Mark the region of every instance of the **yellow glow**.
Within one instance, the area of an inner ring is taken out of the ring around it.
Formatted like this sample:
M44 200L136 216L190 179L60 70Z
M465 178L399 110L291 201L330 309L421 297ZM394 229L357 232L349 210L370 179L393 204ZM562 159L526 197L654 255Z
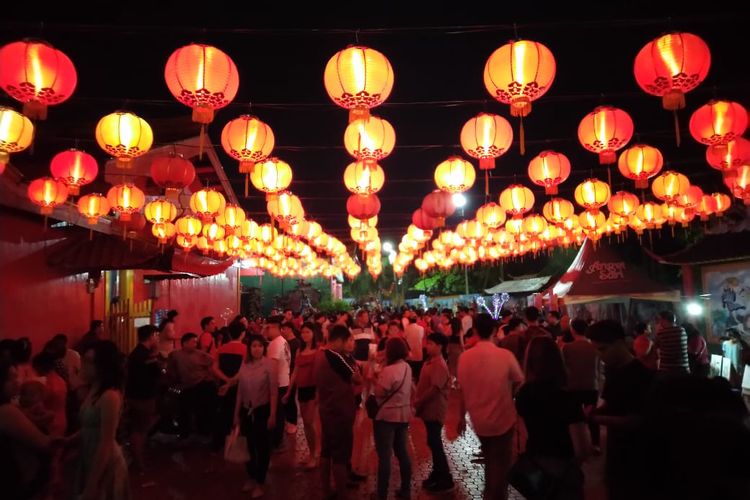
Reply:
M669 34L664 36L663 36L656 41L657 49L661 59L669 69L671 75L674 76L680 73L682 69L679 61L675 58L674 35Z
M29 44L27 54L31 64L31 80L35 87L35 93L39 92L46 86L44 80L44 72L41 63L39 52L41 45L39 44Z

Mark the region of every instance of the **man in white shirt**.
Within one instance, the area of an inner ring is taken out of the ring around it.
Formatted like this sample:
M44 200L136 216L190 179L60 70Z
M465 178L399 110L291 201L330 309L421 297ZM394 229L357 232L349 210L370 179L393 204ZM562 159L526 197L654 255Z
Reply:
M282 320L280 317L272 317L267 320L265 333L269 343L267 351L267 356L271 361L273 365L273 369L278 375L278 385L279 401L286 394L290 381L290 370L291 354L289 345L286 339L282 336L280 327ZM273 431L273 437L272 444L276 449L280 446L283 438L285 417L284 405L278 405L276 416L276 425Z
M417 319L415 311L408 311L408 324L405 328L405 338L409 348L409 354L407 361L411 367L414 380L418 380L423 362L423 350L424 328L416 323Z
M367 310L362 309L357 312L355 319L356 326L350 329L354 339L354 349L353 356L359 365L362 365L368 361L370 352L370 344L373 342L374 336L373 330L369 320L369 314Z
M462 435L466 426L465 414L468 409L475 432L481 443L482 453L485 458L485 480L484 499L507 500L508 476L511 465L513 438L517 417L513 396L524 380L523 374L515 357L510 351L497 347L492 340L497 330L497 324L489 314L477 314L475 326L480 340L475 346L461 354L458 365L458 379L461 389L458 433Z
M469 313L469 309L465 307L461 307L459 311L459 317L461 321L461 335L464 339L467 334L471 329L473 325L473 318Z

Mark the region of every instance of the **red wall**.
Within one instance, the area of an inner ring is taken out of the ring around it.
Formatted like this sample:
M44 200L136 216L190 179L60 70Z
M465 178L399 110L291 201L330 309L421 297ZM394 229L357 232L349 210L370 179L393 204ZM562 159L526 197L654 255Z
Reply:
M0 338L29 337L36 352L55 333L66 333L73 343L86 331L92 318L103 319L104 297L103 280L93 294L87 293L86 281L87 274L67 275L47 266L45 249L64 237L64 232L51 229L44 231L41 218L0 207L0 299Z

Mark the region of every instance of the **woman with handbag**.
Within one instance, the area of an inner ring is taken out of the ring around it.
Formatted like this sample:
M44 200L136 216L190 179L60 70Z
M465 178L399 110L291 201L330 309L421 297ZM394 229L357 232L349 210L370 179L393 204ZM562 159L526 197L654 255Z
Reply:
M401 476L400 488L396 493L397 498L410 498L411 482L411 462L407 448L409 422L412 416L411 400L412 388L412 374L410 366L405 361L408 355L408 347L402 339L392 338L386 342L386 356L387 364L379 374L374 387L374 396L377 407L372 404L372 398L368 402L368 415L374 413L374 433L378 460L377 499L387 500L391 465L391 455L393 450L398 460Z
M276 416L278 392L277 382L278 378L271 362L265 357L266 345L262 336L255 334L248 336L248 345L247 356L238 374L238 388L234 414L234 426L239 426L246 439L250 460L245 464L249 478L241 490L251 492L251 498L258 498L266 494L263 488L270 460L272 431L276 424Z
M540 336L532 339L527 347L524 366L526 382L521 388L516 398L517 409L524 422L528 432L526 451L519 458L510 473L510 483L529 500L582 500L584 478L579 464L590 453L590 440L582 408L573 395L563 389L567 382L567 374L561 353L552 337Z

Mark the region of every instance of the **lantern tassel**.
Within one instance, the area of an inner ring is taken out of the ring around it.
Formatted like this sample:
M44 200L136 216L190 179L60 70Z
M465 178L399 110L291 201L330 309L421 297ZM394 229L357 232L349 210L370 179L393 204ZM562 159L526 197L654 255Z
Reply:
M203 154L205 137L206 133L206 125L202 124L200 128L199 141L199 160L203 160Z
M246 173L245 177L244 188L244 194L245 198L248 198L249 196L249 173Z
M489 171L485 169L485 202L487 202L489 198Z
M610 187L610 190L612 185L611 173L611 169L608 165L607 170L608 183Z
M92 241L93 239L93 228L90 228L89 235L89 241Z
M519 119L520 120L519 131L519 139L520 153L521 155L525 155L525 133L523 121L523 115L521 115Z
M679 120L677 110L676 108L673 112L674 125L675 129L676 144L679 148L681 144L681 136Z

